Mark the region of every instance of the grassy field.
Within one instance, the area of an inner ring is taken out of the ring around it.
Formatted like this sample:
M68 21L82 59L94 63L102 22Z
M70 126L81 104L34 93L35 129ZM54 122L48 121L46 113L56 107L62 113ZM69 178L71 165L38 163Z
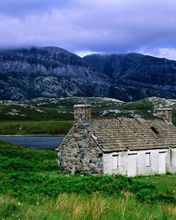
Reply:
M0 219L17 220L15 219L36 220L41 219L45 220L66 219L83 219L87 220L92 219L102 219L106 220L113 219L133 220L138 219L152 219L176 219L176 210L175 206L176 200L176 175L171 175L129 178L118 176L79 176L81 175L72 176L57 171L57 156L55 151L33 150L25 148L13 146L0 141Z
M0 134L7 135L34 135L32 134L41 135L52 135L63 134L67 134L73 124L73 121L0 121Z

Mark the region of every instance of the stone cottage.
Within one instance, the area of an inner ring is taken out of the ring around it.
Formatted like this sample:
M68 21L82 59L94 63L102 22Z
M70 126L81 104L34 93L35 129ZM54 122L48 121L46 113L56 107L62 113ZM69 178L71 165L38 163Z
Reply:
M74 111L75 123L71 129L57 149L58 153L59 168L66 171L94 174L118 174L128 176L164 174L167 172L176 173L176 128L172 123L172 110L168 108L162 109L157 109L154 119L141 119L120 117L118 118L107 118L91 119L91 105L74 105Z

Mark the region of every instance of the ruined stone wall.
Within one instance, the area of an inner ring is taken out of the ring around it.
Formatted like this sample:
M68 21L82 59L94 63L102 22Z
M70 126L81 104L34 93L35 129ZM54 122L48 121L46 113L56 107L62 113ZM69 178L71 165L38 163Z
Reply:
M102 152L95 141L92 136L91 125L89 124L83 124L81 125L75 125L71 130L64 140L62 144L60 145L58 149L59 169L71 172L74 170L77 172L84 173L95 174L102 173L103 171L103 165Z

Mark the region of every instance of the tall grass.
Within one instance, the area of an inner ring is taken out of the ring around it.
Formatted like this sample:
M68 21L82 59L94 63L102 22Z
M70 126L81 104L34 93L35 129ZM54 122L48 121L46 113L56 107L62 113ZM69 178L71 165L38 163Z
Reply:
M42 219L53 220L57 219L70 220L101 220L112 220L116 219L127 220L152 220L165 219L174 220L176 216L173 208L169 207L165 208L160 205L151 206L151 205L142 204L135 200L133 196L125 198L105 197L98 193L94 193L94 194L87 196L76 194L63 194L59 196L55 199L47 199L39 198L38 202L28 203L27 201L22 203L15 199L8 196L0 196L0 217L6 219L17 219L34 220Z

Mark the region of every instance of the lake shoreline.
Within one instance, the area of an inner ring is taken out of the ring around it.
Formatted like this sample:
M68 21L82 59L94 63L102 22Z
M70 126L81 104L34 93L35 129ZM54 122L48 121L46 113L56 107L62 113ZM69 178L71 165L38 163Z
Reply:
M50 135L48 134L34 134L30 135L32 134L27 135L29 134L21 135L13 135L15 134L11 135L10 134L8 135L0 134L0 137L6 136L7 137L24 137L22 136L26 137L25 136L35 137L33 136L38 137L58 137L56 136L62 137L60 136L65 137L65 135L63 134Z

